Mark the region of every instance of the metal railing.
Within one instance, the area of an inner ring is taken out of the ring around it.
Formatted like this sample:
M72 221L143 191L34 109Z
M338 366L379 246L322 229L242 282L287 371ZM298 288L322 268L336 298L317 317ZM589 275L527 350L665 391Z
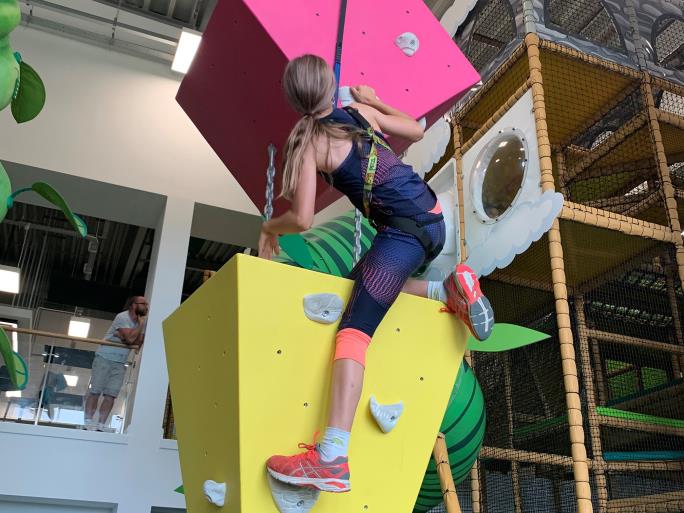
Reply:
M13 390L7 379L3 379L3 370L0 366L0 421L78 429L85 429L85 403L91 387L91 372L97 349L102 346L123 347L119 344L99 339L75 337L63 334L1 325L5 331L17 336L17 351L26 361L29 373L27 386L21 391ZM137 351L132 349L125 364L126 372L122 389L115 401L110 415L97 430L114 433L123 433L127 425L130 401L133 394Z

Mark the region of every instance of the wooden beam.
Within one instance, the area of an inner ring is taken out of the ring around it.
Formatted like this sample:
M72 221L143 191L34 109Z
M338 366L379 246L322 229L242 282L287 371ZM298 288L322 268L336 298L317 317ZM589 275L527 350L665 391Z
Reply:
M684 506L684 491L671 492L659 494L647 495L635 498L631 498L612 500L608 502L608 513L671 513L677 511L681 511Z
M623 335L616 334L593 329L588 329L585 331L587 338L601 340L614 343L635 346L653 350L679 354L684 354L684 347L672 344Z

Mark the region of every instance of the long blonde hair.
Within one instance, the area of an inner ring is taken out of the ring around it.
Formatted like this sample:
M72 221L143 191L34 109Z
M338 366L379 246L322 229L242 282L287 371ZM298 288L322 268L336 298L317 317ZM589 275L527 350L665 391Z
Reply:
M357 140L362 131L352 126L321 122L318 118L322 112L331 107L337 84L332 70L325 60L317 56L308 54L292 60L285 69L283 80L283 87L286 98L291 107L302 116L290 133L286 143L284 154L284 171L281 195L287 199L291 200L298 186L305 151L312 142L320 136L324 136L328 139L346 140ZM328 155L330 150L330 144L328 144Z

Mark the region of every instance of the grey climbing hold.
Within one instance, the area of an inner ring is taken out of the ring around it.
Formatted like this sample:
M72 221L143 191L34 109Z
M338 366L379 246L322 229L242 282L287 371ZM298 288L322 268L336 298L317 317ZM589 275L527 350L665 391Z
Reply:
M203 489L205 497L210 503L220 507L224 506L227 489L226 483L218 483L212 480L206 480L203 485Z
M381 430L385 433L391 432L396 426L404 410L403 402L389 405L382 405L377 402L374 396L371 396L370 401L370 407L371 413Z
M305 314L310 320L326 324L330 324L336 322L339 318L342 312L344 304L341 298L335 294L325 293L320 294L312 294L304 297L304 310Z
M312 509L319 497L321 491L313 489L299 487L280 482L268 474L269 485L273 499L278 509L282 513L307 513Z
M410 32L405 32L400 35L395 39L395 43L402 51L406 55L410 57L414 55L418 51L420 43L418 37L414 33Z

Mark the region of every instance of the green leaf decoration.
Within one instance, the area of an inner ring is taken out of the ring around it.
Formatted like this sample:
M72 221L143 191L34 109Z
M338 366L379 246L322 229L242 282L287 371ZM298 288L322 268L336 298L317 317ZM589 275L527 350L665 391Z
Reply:
M34 119L42 110L44 106L46 97L45 87L40 77L30 65L23 61L19 63L20 69L20 76L19 89L15 99L12 101L11 108L13 116L17 123L23 123Z
M314 261L305 239L299 234L288 234L279 237L279 244L282 250L296 262L300 267L311 270L314 266Z
M52 186L44 182L36 182L31 187L32 190L40 195L46 200L59 208L76 231L84 238L87 234L87 225L80 217L73 213L64 199Z
M181 485L175 489L174 492L182 494L184 494L184 487L185 486Z
M0 354L4 360L5 364L7 368L10 380L17 390L22 390L26 387L28 380L28 371L27 366L23 358L17 353L13 351L9 338L4 330L0 327Z
M11 195L11 184L10 179L6 171L0 162L0 223L5 217L9 206L8 202Z
M514 349L529 345L549 338L551 336L531 329L511 324L497 323L494 327L490 336L486 341L479 341L470 335L466 347L472 351L489 352L500 352Z

